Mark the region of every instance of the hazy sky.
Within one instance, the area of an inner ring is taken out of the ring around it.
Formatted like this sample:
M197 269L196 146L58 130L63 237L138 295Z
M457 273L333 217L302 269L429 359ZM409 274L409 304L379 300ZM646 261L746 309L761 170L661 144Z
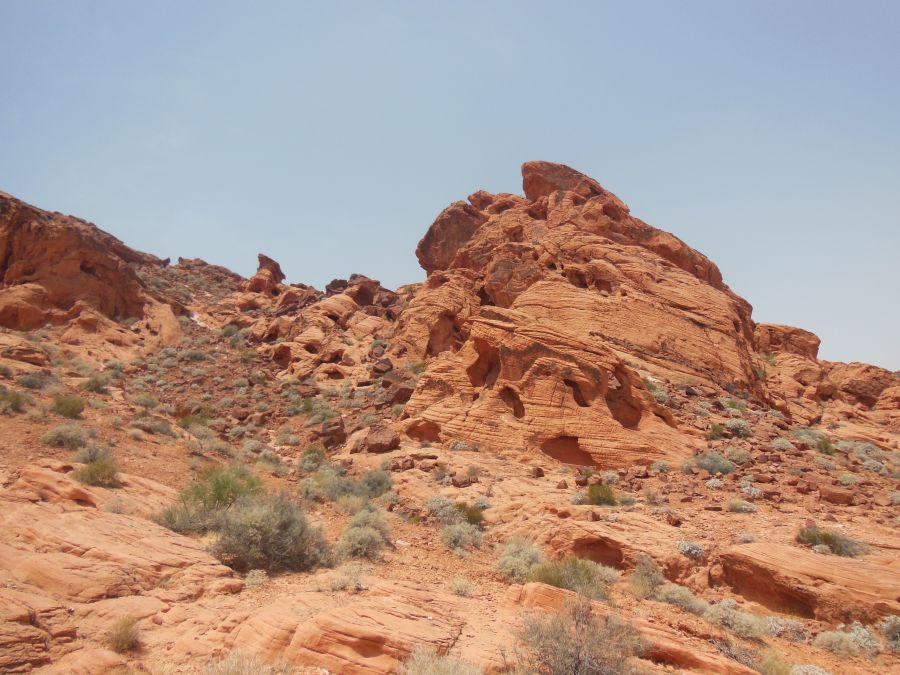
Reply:
M594 177L628 203L635 215L684 239L717 262L730 286L753 304L755 320L789 323L815 331L822 339L821 357L900 367L900 2L782 2L453 2L440 9L418 2L163 2L0 0L0 188L41 207L85 217L135 247L165 257L201 257L249 276L261 250L280 261L289 279L317 285L360 271L392 287L423 278L413 248L442 207L478 189L520 192L520 162L534 158L564 162Z

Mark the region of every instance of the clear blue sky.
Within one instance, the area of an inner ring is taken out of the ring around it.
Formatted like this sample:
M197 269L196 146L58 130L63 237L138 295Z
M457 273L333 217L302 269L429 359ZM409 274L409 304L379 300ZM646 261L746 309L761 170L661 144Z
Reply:
M441 208L477 189L520 192L519 164L532 158L563 162L591 175L630 204L634 215L676 234L720 264L727 282L754 305L756 321L794 323L820 334L823 358L867 361L900 370L900 2L759 1L747 2L455 2L438 9L416 2L161 2L0 0L0 188L39 206L85 217L135 247L165 257L200 257L249 275L261 250L280 261L290 280L316 284L359 271L393 286L423 278L412 251Z

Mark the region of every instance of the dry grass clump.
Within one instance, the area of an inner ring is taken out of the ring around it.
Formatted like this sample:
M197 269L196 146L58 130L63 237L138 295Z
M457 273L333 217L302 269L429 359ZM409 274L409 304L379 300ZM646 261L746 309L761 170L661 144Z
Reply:
M481 670L465 662L454 657L438 654L420 647L416 647L405 661L400 665L399 675L481 675Z
M637 559L637 563L634 570L628 577L628 582L635 596L640 599L644 599L651 596L658 587L665 582L665 578L662 572L653 560L645 554L640 554Z
M57 426L45 433L41 438L42 443L49 446L75 450L85 446L88 442L88 434L80 427L73 424L66 424Z
M123 653L135 650L139 645L139 631L137 625L138 617L122 617L114 622L105 635L105 642L110 649L118 653Z

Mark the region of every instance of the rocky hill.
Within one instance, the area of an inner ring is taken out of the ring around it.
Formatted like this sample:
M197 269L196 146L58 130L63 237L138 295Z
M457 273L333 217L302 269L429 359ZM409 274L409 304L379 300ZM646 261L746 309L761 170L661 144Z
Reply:
M250 280L201 260L167 261L136 251L84 220L40 210L0 192L0 580L0 671L63 673L557 673L682 672L816 675L900 670L900 376L873 365L818 360L819 338L797 327L754 323L751 305L728 288L717 265L676 237L646 224L596 181L564 165L530 161L522 167L524 195L477 192L441 211L415 250L427 279L392 291L359 274L319 289L287 282L278 263L263 254Z

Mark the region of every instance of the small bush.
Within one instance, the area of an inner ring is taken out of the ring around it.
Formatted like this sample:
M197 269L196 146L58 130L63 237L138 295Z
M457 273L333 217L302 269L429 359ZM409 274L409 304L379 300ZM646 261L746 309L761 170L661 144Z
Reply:
M878 630L882 633L891 649L895 651L900 651L900 616L896 615L885 617L877 626Z
M677 541L677 547L680 553L688 557L696 560L702 558L704 553L704 549L702 545L698 543L684 540Z
M258 476L245 466L238 464L223 466L217 466L203 473L200 478L187 487L183 495L186 500L197 503L204 508L211 511L224 509L230 506L242 498L262 495L263 488L262 482Z
M325 453L320 448L314 447L308 447L301 455L299 466L300 470L306 473L312 473L318 470L326 461Z
M772 442L771 447L774 450L783 451L787 451L794 450L795 446L786 438L777 438Z
M678 584L672 583L664 583L655 591L654 595L655 599L678 607L693 614L700 615L704 615L709 608L709 604L705 601L697 597L687 588Z
M118 653L123 653L135 650L139 645L139 634L137 623L139 619L136 617L124 617L115 621L107 632L105 638L105 642L110 649Z
M13 391L0 387L0 413L9 413L7 412L19 413L23 411L26 404L30 402L26 395L19 392Z
M235 652L231 652L228 656L216 662L208 664L203 671L203 675L291 675L295 670L288 665L269 665L257 657Z
M845 557L856 557L865 552L865 546L849 537L833 531L820 529L817 525L801 527L796 537L796 541L809 547L824 546L834 554Z
M586 495L586 503L593 505L598 505L613 506L617 504L617 500L613 489L610 485L603 483L589 485Z
M93 458L73 472L73 477L80 482L88 485L109 488L119 487L119 482L117 465L111 454L105 450L98 450Z
M378 531L370 527L348 527L342 535L339 546L339 554L344 557L373 559L378 557L380 551L385 545L385 541Z
M427 650L421 647L415 647L409 656L400 666L398 675L481 675L482 671L457 658L445 655L439 655L432 651Z
M514 539L506 544L502 550L494 569L501 576L508 581L516 583L522 583L534 568L544 562L544 557L541 551L534 542L526 539Z
M53 447L59 447L74 450L85 446L88 442L88 437L85 431L80 427L76 425L62 425L53 428L44 434L41 439L44 444Z
M459 502L455 505L465 520L467 522L480 528L484 519L483 510L476 506L461 502Z
M218 541L212 546L212 551L221 561L237 570L262 569L270 572L279 570L302 571L330 563L330 551L320 529L311 527L304 514L284 493L272 497L262 498L242 498L225 515Z
M736 468L735 464L730 461L717 452L713 451L708 451L699 455L695 458L695 462L698 467L707 471L711 474L728 474L734 471Z
M728 501L727 507L730 512L737 513L752 513L756 511L756 506L750 502L737 498L733 498Z
M77 396L69 394L58 394L53 396L53 411L62 416L71 419L76 419L80 417L86 405L84 400Z
M444 525L450 525L463 522L464 516L453 501L445 497L439 495L429 499L426 503L426 509L429 516Z
M840 630L821 632L813 642L813 646L836 654L840 656L862 656L873 657L881 651L881 645L864 626L855 621L846 632Z
M739 465L743 465L750 461L752 457L749 451L743 448L733 447L726 448L726 456L729 461Z
M471 597L474 591L474 587L471 581L465 577L461 576L458 576L453 578L450 584L450 590L456 595L463 597Z
M479 528L469 523L464 522L461 522L445 526L441 531L440 536L441 540L447 548L459 554L471 548L479 548L481 545L482 536Z
M640 599L644 599L651 596L658 587L665 582L665 578L661 571L654 561L648 556L640 553L634 571L628 576L628 582L635 596Z
M99 394L104 394L108 393L108 387L111 381L111 377L108 373L94 372L88 378L81 386L83 390Z
M550 617L530 616L525 618L523 628L518 637L522 651L517 664L521 672L551 675L615 675L630 672L628 660L642 651L643 643L637 630L630 624L617 617L609 615L601 617L594 615L590 601L582 600L567 607L560 613Z
M746 438L751 436L752 432L748 423L742 419L728 419L724 424L726 430L730 432L733 437L742 438Z
M725 434L725 428L722 424L718 423L714 423L711 428L706 437L709 440L718 440L723 438Z
M141 416L134 419L130 422L130 426L141 431L153 434L157 433L174 437L176 435L168 422L157 418Z
M733 600L726 599L709 607L703 617L709 621L729 630L739 637L746 639L760 639L768 633L765 619L760 616L741 611Z
M265 585L268 580L268 575L265 570L255 569L249 571L244 578L245 586L249 588L256 588Z
M52 379L50 374L42 371L35 371L37 372L27 373L19 376L16 381L20 386L30 389L36 390L43 389L50 381Z
M615 583L619 577L618 572L612 568L601 565L592 561L574 557L569 557L558 561L549 561L535 566L527 576L528 581L539 582L576 592L592 599L607 599L607 588Z

